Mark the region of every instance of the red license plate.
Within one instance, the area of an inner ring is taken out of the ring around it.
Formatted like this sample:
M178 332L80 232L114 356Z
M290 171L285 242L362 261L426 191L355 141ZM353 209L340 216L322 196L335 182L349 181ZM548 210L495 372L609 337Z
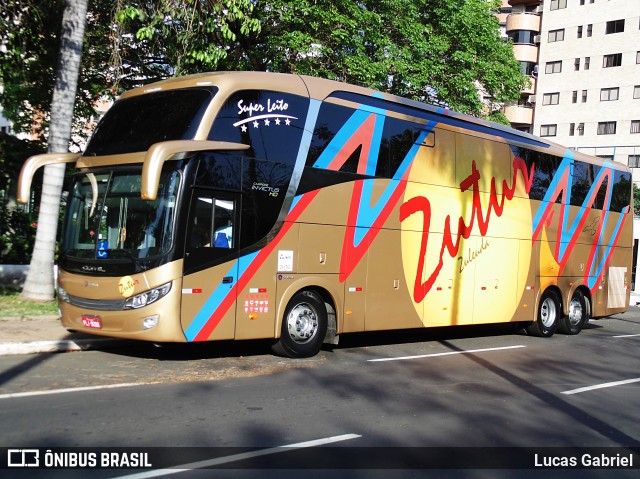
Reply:
M83 315L82 318L82 323L84 327L95 329L101 329L102 327L101 319L97 317L93 316L87 316Z

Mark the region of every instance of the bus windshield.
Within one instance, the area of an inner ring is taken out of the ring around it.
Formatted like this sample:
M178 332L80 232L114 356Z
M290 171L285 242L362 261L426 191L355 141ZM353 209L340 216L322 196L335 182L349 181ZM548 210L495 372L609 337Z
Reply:
M172 246L175 207L180 175L177 170L166 168L161 174L158 198L153 201L143 201L140 195L141 175L139 170L116 171L95 173L88 172L76 175L70 194L65 224L61 253L71 258L98 260L125 259L134 260L148 258L165 254Z
M193 139L206 109L215 93L213 88L187 88L175 90L161 91L119 100L109 109L96 128L85 151L84 156L98 156L140 152L148 150L154 143L173 140Z

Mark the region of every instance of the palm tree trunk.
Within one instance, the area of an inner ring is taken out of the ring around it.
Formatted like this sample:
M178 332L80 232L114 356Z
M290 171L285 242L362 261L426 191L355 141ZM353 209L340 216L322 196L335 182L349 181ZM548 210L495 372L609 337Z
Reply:
M88 0L67 0L63 14L61 38L56 77L51 108L51 119L49 133L49 152L67 152L70 140L74 106L80 67ZM22 293L24 299L45 301L52 300L54 296L53 266L61 196L64 177L65 164L45 166L41 203L38 218L35 244L29 270Z

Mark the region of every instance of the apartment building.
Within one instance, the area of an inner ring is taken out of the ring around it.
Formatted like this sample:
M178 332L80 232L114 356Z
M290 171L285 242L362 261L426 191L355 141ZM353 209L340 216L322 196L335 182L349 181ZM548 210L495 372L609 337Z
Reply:
M540 33L543 7L541 0L502 0L502 7L501 12L498 16L504 36L513 42L514 55L516 59L520 61L522 72L529 77L529 85L521 93L520 99L515 103L505 106L504 112L514 128L533 134L535 92L537 87L538 69L538 60L541 40Z
M624 162L634 167L640 166L640 2L627 0L545 0L540 38L539 66L534 119L534 133L543 136L552 136L554 141L591 154Z
M631 0L510 0L511 12L506 19L506 34L514 42L514 53L531 80L531 87L522 93L520 101L505 108L505 113L515 128L527 131L586 153L627 163L633 167L640 167L640 1Z

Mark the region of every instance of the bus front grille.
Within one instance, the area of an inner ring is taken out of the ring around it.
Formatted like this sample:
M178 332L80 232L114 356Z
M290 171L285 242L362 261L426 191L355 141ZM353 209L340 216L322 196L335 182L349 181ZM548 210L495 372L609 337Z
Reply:
M69 303L74 306L85 309L107 311L119 311L123 310L126 299L106 300L89 299L71 295L69 295Z

